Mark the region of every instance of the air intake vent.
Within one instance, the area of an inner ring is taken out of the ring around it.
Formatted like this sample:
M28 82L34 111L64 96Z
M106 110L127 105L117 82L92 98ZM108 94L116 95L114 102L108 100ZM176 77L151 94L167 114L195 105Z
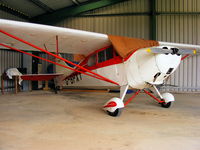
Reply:
M169 69L166 74L171 74L171 72L172 72L174 68L169 68Z

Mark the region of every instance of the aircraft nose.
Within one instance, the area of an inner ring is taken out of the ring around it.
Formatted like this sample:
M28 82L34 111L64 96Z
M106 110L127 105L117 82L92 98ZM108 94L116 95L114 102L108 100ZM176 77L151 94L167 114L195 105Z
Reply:
M175 55L176 52L177 54L178 50L174 49L174 54L166 54L168 55L164 54L157 54L156 59L156 63L161 73L170 74L175 71L178 66L179 66L181 60L181 56L179 55Z

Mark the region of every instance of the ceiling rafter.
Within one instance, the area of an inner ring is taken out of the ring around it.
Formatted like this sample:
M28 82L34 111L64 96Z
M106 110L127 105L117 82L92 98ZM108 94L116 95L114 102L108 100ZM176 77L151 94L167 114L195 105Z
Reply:
M43 3L39 0L28 0L33 3L34 3L34 4L47 12L51 12L50 13L54 11L54 10L45 4Z
M101 0L99 1L98 1L87 3L82 4L78 6L66 7L58 10L52 13L48 13L31 18L30 21L32 22L46 24L53 24L67 17L75 16L85 12L100 8L111 5L121 2L126 1L128 0Z
M27 20L31 19L30 18L30 15L27 14L21 11L11 7L6 4L0 3L0 10L1 10L8 13L21 18Z
M80 5L80 2L77 0L70 0L76 5Z

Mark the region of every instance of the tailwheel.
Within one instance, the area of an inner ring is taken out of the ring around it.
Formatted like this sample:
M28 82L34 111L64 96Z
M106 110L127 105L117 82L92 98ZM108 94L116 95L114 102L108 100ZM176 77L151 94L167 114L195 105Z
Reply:
M123 108L118 108L113 112L107 111L108 115L112 116L113 117L117 117L121 115L122 109Z
M172 103L173 102L167 102L169 103L164 102L160 104L162 105L161 106L164 108L170 108L170 107Z

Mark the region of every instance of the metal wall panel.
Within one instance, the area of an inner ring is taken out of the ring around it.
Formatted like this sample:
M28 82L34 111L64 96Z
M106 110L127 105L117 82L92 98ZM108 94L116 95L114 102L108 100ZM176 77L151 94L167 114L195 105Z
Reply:
M124 13L141 12L149 12L150 7L149 6L149 0L128 0L130 1L121 2L121 3L109 6L94 10L95 11L91 11L88 13L86 14L115 14Z
M23 54L16 52L13 51L0 49L0 75L9 68L22 68L23 66L22 62L23 60L22 61ZM8 13L4 11L1 11L0 9L0 18L3 19L7 19L21 21L27 21L23 19ZM7 88L10 87L14 87L14 83L11 81L5 81L4 84L5 82L4 87L5 85L5 91L12 91L15 89L13 88ZM1 84L0 86L1 88Z
M7 69L12 68L22 68L22 54L18 52L11 51L5 50L0 49L0 74L1 76L3 72L4 73ZM6 81L4 82L5 90L6 91L11 91L14 89L12 88L7 88L10 87L14 87L14 83L10 81Z
M127 16L119 15L117 16L111 16L87 17L81 16L83 17L78 17L68 18L64 20L57 24L55 25L60 26L62 26L75 29L79 29L88 31L92 31L101 33L119 35L125 36L142 38L149 39L149 16L145 15L138 16L132 15ZM86 15L107 14L125 13L138 12L148 12L149 10L149 1L147 0L130 0L121 3L102 8L86 13Z
M200 1L198 0L156 0L156 10L159 12L199 12L200 10Z
M27 21L23 19L15 16L4 11L1 11L0 9L0 18L3 19L7 19L21 21Z
M200 36L199 38L200 32L199 28L200 24L200 15L196 14L167 14L163 15L160 15L156 17L157 23L157 40L162 41L174 42L181 43L195 44L199 45L200 43ZM198 54L197 56L193 56L186 59L182 62L180 66L176 71L169 79L166 84L176 85L179 87L168 87L164 88L165 91L186 92L199 92L200 90L200 67L199 63L200 61L200 57ZM177 12L200 12L200 1L198 0L157 0L157 7L156 7L158 12L166 12L170 13Z
M39 63L42 64L42 70L41 71L43 72L39 72L44 74L46 73L49 73L47 69L50 64L53 64L46 61L40 60L39 59ZM70 61L73 61L74 60L73 55L74 54L61 53L61 56L66 59ZM40 53L39 56L46 59L53 61L55 61L55 58L52 56L48 55L44 53ZM53 65L53 69L55 67L54 63Z
M30 1L24 0L17 0L19 1L13 0L3 0L3 2L2 3L9 6L9 7L14 8L17 10L22 12L28 16L35 17L33 16L39 15L43 13L45 13L45 11L41 8L35 5Z
M96 32L101 33L117 35L132 37L136 37L140 38L149 39L149 17L147 16L113 16L111 17L81 17L69 18L56 25L61 26L62 26L70 28L83 30Z

